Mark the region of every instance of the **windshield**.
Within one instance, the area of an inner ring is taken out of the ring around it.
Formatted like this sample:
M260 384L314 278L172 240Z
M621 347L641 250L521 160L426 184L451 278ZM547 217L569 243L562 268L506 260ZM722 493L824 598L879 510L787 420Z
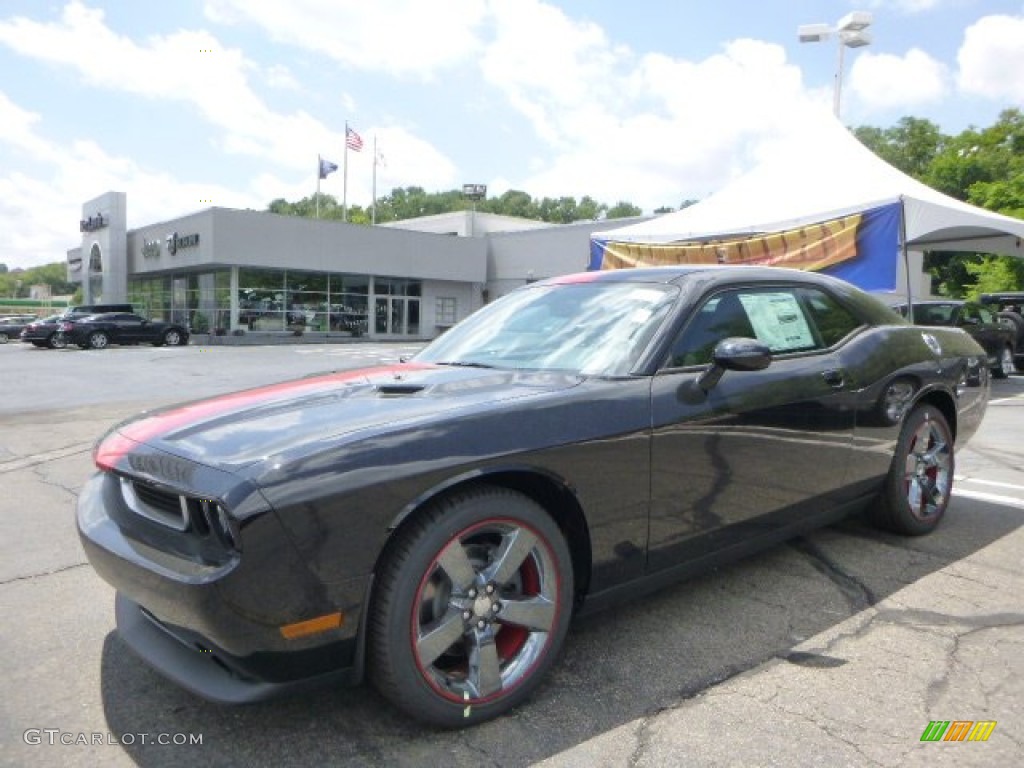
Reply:
M431 344L415 357L417 361L452 365L573 372L590 375L623 375L631 370L664 319L678 294L677 287L660 284L617 282L584 282L580 283L538 285L521 289L478 311Z

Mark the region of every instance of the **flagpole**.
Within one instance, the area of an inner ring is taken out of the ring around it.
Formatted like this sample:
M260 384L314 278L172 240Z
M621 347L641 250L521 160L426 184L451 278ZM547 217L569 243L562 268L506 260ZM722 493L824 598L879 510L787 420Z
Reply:
M317 174L317 186L315 196L315 218L319 219L319 205L320 183L322 172L322 158L318 153Z
M378 159L376 134L374 134L373 149L373 166L372 189L371 220L371 225L375 225L376 203L376 184Z
M349 130L347 120L345 126L345 132L343 170L343 221L347 221L347 167L348 145L348 132Z

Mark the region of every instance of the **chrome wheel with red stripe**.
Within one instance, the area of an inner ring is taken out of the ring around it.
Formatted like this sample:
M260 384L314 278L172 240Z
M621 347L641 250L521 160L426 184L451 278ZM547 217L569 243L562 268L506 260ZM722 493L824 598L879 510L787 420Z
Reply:
M421 514L398 533L381 574L381 585L371 616L370 658L372 679L384 695L417 718L442 725L460 725L487 719L504 712L530 694L552 662L566 633L571 605L572 583L571 561L563 534L547 512L533 501L509 490L493 488L464 493Z
M935 528L943 516L948 505L952 489L954 470L954 438L944 414L932 405L918 406L907 417L902 427L884 491L873 512L874 519L880 526L901 533L915 535L929 532Z

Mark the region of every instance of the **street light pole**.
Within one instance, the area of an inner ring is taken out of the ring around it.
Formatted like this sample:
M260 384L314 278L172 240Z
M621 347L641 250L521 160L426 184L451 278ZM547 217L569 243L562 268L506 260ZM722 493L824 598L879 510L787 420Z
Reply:
M844 16L834 28L826 24L811 24L798 26L798 38L801 43L826 41L833 34L837 36L838 48L837 63L834 81L833 110L836 117L840 117L845 48L856 48L870 45L872 38L866 30L874 22L871 12L855 11Z

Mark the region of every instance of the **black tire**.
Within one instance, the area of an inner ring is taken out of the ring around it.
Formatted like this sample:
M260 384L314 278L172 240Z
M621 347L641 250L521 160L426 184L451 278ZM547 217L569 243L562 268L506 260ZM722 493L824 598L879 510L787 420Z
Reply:
M1005 346L1001 351L996 366L992 369L992 373L995 378L1004 379L1009 377L1015 369L1013 349L1009 346Z
M95 350L104 349L109 346L109 337L105 332L100 331L91 332L88 338L88 347Z
M952 490L955 465L952 433L943 414L933 406L925 405L916 408L908 415L901 430L889 472L882 492L870 511L872 521L879 527L904 535L923 535L935 529L945 513Z
M568 546L559 527L540 505L520 494L501 488L479 487L425 508L398 531L378 570L378 585L368 620L368 671L371 682L392 704L417 719L444 727L466 726L494 718L520 703L535 690L556 658L567 633L572 606L573 574Z
M9 338L8 334L5 332L0 332L0 344L5 344L8 342Z
M56 333L52 333L47 339L46 344L52 349L61 349L67 346L63 338Z
M166 331L163 336L163 343L169 346L179 346L183 344L183 337L180 331L172 328Z

